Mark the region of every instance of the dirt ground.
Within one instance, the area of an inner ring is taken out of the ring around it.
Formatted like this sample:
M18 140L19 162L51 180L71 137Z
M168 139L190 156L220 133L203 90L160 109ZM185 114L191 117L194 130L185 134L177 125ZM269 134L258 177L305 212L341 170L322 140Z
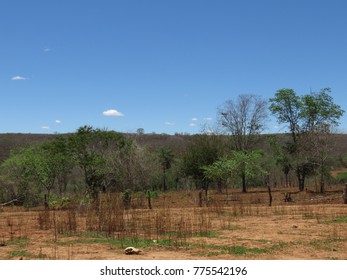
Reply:
M37 209L25 209L13 206L3 207L0 213L0 259L40 259L87 260L128 259L151 260L241 259L297 260L302 259L316 260L320 259L327 260L347 259L347 205L342 204L342 188L335 188L327 191L324 195L308 191L293 194L291 202L283 202L284 193L289 190L277 190L273 192L273 205L269 208L266 190L251 190L246 195L236 191L230 194L211 194L210 205L201 207L197 206L197 191L165 193L153 202L153 209L135 209L125 210L126 217L131 217L132 221L142 219L148 222L141 221L141 230L133 229L129 223L128 232L131 228L137 234L130 235L125 239L116 232L106 234L88 231L86 225L86 213L77 212L76 229L68 233L60 233L55 224L45 229L39 223L43 210ZM124 247L134 245L143 251L138 255L124 255ZM49 211L50 220L56 222L59 215L66 215L67 210ZM158 233L165 225L168 231ZM158 226L160 221L164 226Z

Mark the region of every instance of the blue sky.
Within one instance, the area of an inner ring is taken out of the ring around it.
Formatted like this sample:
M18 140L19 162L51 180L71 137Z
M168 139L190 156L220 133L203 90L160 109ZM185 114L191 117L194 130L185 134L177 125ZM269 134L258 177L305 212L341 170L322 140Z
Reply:
M141 127L148 133L197 133L201 131L201 125L206 123L213 124L217 114L217 108L227 100L236 98L239 94L255 94L267 99L273 96L279 88L293 88L299 94L304 94L330 86L334 100L347 112L347 16L347 0L311 0L208 0L61 0L57 1L37 0L0 0L0 133L10 132L35 133L73 132L82 124L124 132L134 132ZM283 132L272 119L268 125L268 132ZM343 116L339 131L347 133L347 117Z

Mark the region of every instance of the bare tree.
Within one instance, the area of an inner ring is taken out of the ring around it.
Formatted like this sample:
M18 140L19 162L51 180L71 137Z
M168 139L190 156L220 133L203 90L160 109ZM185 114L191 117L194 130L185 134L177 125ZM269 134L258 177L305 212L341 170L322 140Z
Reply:
M330 154L334 147L335 143L334 138L330 136L332 136L333 132L330 126L325 124L321 124L310 131L309 140L312 146L313 159L317 168L319 172L320 178L320 192L323 193L325 192L325 183L327 175L329 172L329 166L327 163Z
M244 94L239 96L237 100L227 100L223 106L219 110L218 115L219 117L218 122L224 129L226 133L231 135L232 137L235 150L244 151L252 150L256 136L260 134L264 130L267 117L267 101L266 101L255 95Z
M231 135L232 137L234 149L240 151L249 151L253 149L257 137L265 128L265 123L267 119L267 102L260 97L255 95L239 95L237 100L227 100L223 106L219 109L218 116L219 117L218 122L224 128L226 133Z
M267 102L260 97L255 95L239 95L236 100L227 100L223 106L219 109L218 116L218 124L225 129L225 133L231 135L232 146L233 144L233 150L246 154L244 158L255 149L255 145L258 139L259 134L265 129L265 123L268 117L267 108ZM240 165L244 167L240 169L242 181L242 191L247 193L247 179L246 164L243 163Z

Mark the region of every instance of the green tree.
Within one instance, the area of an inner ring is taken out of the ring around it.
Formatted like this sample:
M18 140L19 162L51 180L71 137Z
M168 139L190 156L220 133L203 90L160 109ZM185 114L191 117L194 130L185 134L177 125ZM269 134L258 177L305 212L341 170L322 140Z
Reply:
M227 181L230 178L231 174L231 169L227 162L228 158L222 157L216 161L211 164L206 166L202 166L201 168L205 177L208 180L217 182L219 190L219 192L222 192L222 187Z
M72 152L69 146L68 138L61 136L57 136L54 140L47 143L47 149L51 150L51 156L52 154L51 160L54 161L55 166L56 170L56 179L60 195L67 191L67 186L69 181L69 177L75 165L75 163L73 159Z
M291 134L293 142L296 143L301 132L301 126L300 128L301 120L301 111L303 105L299 97L293 89L281 89L276 92L275 97L270 99L270 106L269 108L271 112L277 119L278 123L288 124L289 131Z
M303 95L301 99L302 101L302 109L300 113L300 117L302 121L301 130L305 132L311 132L316 131L316 132L329 130L333 127L339 124L339 119L343 116L344 112L339 105L335 104L332 97L329 93L331 92L331 88L322 88L318 93L312 92L311 94Z
M54 187L55 181L57 177L59 166L59 162L56 161L57 154L55 154L53 149L49 142L47 142L40 146L36 147L32 150L33 152L31 155L31 163L32 167L31 172L31 176L35 182L36 182L46 191L45 198L45 206L48 207L48 203L50 199L50 194Z
M15 152L12 152L8 158L1 164L1 174L3 174L3 179L7 188L11 189L15 198L17 198L19 202L25 206L32 206L36 205L39 201L39 191L37 186L32 185L32 149L27 148L23 148Z
M333 98L329 94L331 89L325 88L316 93L311 93L306 95L298 96L293 89L282 89L277 91L274 98L270 98L270 111L277 119L279 123L287 124L291 135L292 141L287 144L290 153L296 161L295 165L295 169L298 180L300 192L304 190L305 182L305 178L311 174L315 165L313 161L312 142L316 136L313 136L322 128L330 130L337 125L340 118L344 112L341 107L333 102Z
M69 144L73 153L76 162L82 171L86 188L86 194L92 197L95 202L98 198L98 195L101 190L105 190L105 180L107 176L106 169L107 171L107 155L111 149L124 149L132 144L130 141L125 139L123 135L112 131L107 131L94 128L90 126L83 126L78 129L76 133L72 134L69 138Z
M231 179L235 180L234 177L240 178L242 185L242 191L247 193L247 186L243 185L243 182L247 182L247 180L253 179L260 175L267 173L263 170L262 165L263 152L259 150L249 152L233 151L229 157L224 157L216 161L210 165L202 167L204 173L207 178L211 180L221 180Z
M19 201L27 205L35 205L42 190L45 190L45 204L47 207L51 192L54 187L57 171L57 166L54 160L54 156L48 142L43 144L22 149L17 153L12 155L4 162L3 167L9 172L9 176L17 180Z
M259 150L255 150L249 152L237 151L233 151L232 154L231 159L229 164L232 169L232 173L241 178L242 184L242 192L247 192L247 181L254 178L259 175L267 173L262 169L261 164L262 164L263 152Z
M182 168L181 172L184 176L192 178L196 183L198 185L204 189L207 197L207 193L210 180L206 177L202 168L203 166L207 166L212 164L225 153L225 144L220 136L216 135L197 135L193 136L192 142L188 146L184 155L182 159Z

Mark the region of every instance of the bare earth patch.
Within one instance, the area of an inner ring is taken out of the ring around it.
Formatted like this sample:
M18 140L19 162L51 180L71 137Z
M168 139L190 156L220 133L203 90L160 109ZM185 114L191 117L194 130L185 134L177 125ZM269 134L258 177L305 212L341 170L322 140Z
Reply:
M195 206L190 202L184 205L175 205L161 208L161 201L157 201L156 208L152 210L142 209L125 210L120 213L112 214L112 223L118 223L121 218L123 224L110 228L89 217L87 212L76 210L68 215L68 210L52 211L47 212L46 222L42 220L44 210L27 210L16 207L5 207L0 213L0 259L69 259L80 260L135 259L139 260L208 259L269 259L273 260L308 259L347 259L347 206L340 203L340 193L331 192L325 195L299 194L296 203L281 203L281 192L275 193L277 201L272 207L266 206L266 191L262 195L255 192L248 194L237 194L238 201L233 201L221 204L216 195L214 204L201 208ZM135 246L143 251L138 255L124 255L124 249L128 246ZM103 230L91 230L89 224L98 223L98 228ZM74 218L73 223L74 227L69 229L72 213ZM170 205L169 194L165 198L165 203Z

